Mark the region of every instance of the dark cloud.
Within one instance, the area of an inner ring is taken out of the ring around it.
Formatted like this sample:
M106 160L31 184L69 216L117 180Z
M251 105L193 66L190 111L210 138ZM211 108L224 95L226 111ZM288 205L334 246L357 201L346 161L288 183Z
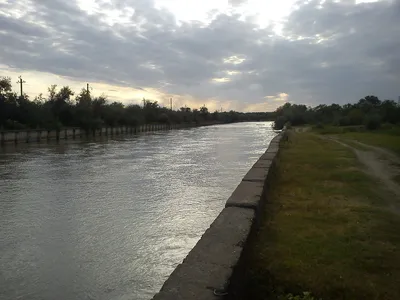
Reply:
M178 25L174 15L167 11L155 9L153 1L139 0L126 0L100 1L102 11L91 15L79 9L74 1L48 0L23 0L23 6L29 8L24 18L18 18L11 14L0 14L0 60L12 68L48 72L81 80L99 81L112 84L135 87L162 88L162 93L188 95L198 99L211 98L251 103L263 102L264 96L288 93L291 101L310 104L355 101L367 94L376 94L384 98L395 98L399 94L400 60L398 53L400 46L400 10L397 2L384 1L373 3L356 4L352 1L326 1L322 4L318 1L307 2L289 15L281 36L276 34L271 27L262 28L239 15L217 14L211 23L185 22ZM117 9L127 13L128 22L110 25L105 22L107 15L103 11ZM1 10L11 12L17 9L17 5L7 4ZM227 59L235 56L245 60L239 64ZM230 78L229 82L216 82L213 78Z
M27 36L36 37L40 37L44 38L44 37L48 36L47 32L42 28L34 24L23 22L23 23L13 19L5 17L4 15L0 15L0 27L2 31L7 31L14 32L14 34L19 35L21 39L22 38Z

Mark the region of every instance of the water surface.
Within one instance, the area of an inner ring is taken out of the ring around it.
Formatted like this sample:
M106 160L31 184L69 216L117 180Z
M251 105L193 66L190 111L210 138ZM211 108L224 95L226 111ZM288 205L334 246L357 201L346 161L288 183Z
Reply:
M58 144L32 144L0 149L0 299L35 299L39 300L69 299L124 299L143 300L150 299L159 289L168 276L187 254L223 208L227 199L251 166L266 149L274 134L269 123L239 123L233 124L155 133L137 136L129 136L119 140L104 140L92 142L77 141Z

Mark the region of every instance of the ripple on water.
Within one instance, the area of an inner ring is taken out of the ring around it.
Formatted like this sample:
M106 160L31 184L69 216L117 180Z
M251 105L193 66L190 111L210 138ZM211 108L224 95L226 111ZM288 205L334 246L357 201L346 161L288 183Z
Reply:
M136 299L140 300L149 299L157 292L167 277L188 253L223 208L227 199L250 167L265 150L274 135L269 123L240 123L234 124L155 133L146 135L126 137L119 140L103 139L99 142L70 141L58 144L32 144L2 149L0 155L0 299Z

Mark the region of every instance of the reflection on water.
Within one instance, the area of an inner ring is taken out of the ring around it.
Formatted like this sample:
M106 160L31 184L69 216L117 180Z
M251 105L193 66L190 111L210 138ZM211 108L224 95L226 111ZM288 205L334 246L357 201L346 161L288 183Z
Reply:
M270 128L270 123L240 123L234 124L155 133L150 135L131 136L121 140L106 140L94 142L70 142L63 144L50 144L10 146L0 151L0 299L150 299L158 290L175 267L187 254L222 209L227 199L243 176L265 149L274 135Z

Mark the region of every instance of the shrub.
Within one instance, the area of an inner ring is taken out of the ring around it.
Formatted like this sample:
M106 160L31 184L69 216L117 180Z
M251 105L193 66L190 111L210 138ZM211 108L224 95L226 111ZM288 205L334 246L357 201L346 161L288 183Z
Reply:
M350 125L351 122L349 117L345 116L343 117L341 117L338 121L338 125L341 126L346 126Z
M291 122L287 121L289 122L287 122L284 124L284 128L289 129L293 128L292 127Z
M159 117L159 122L167 124L171 122L170 121L168 115L166 113L162 113Z
M348 126L350 127L345 127L343 128L343 132L358 132L363 131L366 129L362 126Z
M274 129L277 130L283 129L284 125L288 122L288 119L286 117L282 116L278 116L274 122Z
M369 130L375 130L379 128L381 124L381 120L380 120L379 116L370 116L372 117L368 117L365 122L365 128Z
M323 124L319 122L320 123L318 123L313 127L316 129L323 129L324 127L324 125Z
M313 126L312 129L316 132L320 134L339 134L343 133L343 128L338 126L333 126L325 125L321 128L318 128L317 125Z
M13 130L20 130L25 128L26 127L22 124L16 121L15 121L8 119L5 123L5 128Z
M387 123L385 123L381 125L380 128L385 130L389 130L393 128L393 124Z

